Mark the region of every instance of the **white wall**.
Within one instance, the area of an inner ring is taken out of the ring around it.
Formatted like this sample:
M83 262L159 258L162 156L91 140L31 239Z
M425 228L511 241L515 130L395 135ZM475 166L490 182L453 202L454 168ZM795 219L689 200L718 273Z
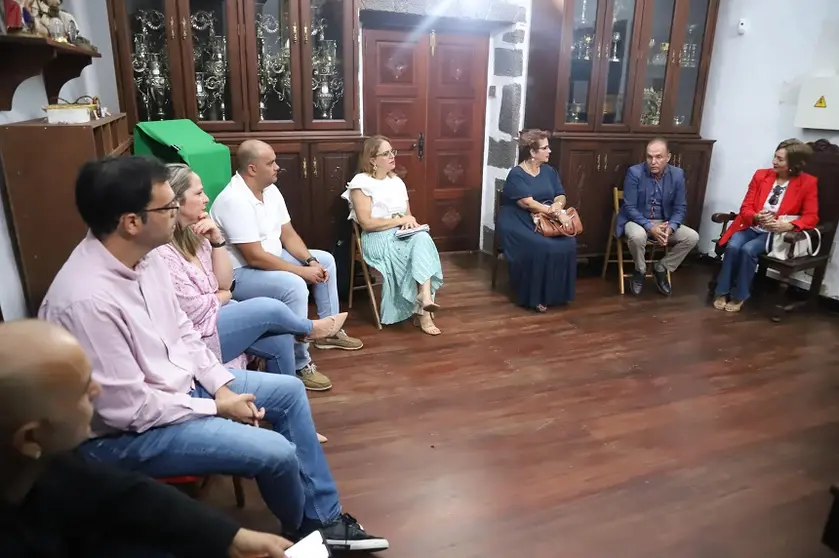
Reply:
M738 210L750 178L756 169L770 167L774 149L781 140L795 136L806 141L823 138L839 143L839 131L802 130L793 125L800 85L805 77L839 75L839 0L802 0L795 2L756 0L722 0L721 4L703 116L702 137L717 140L713 154L700 234L700 247L708 253L712 248L712 239L719 235L719 226L710 222L711 213ZM839 299L839 253L835 247L822 293ZM747 19L748 29L744 36L736 33L739 18Z
M92 41L100 50L102 57L94 60L93 64L84 69L80 77L67 83L61 90L60 96L69 101L86 94L98 96L113 114L119 111L115 75L105 0L65 0L63 8L75 16L79 24L81 33ZM5 218L5 211L0 198L0 307L6 320L17 319L26 315L23 293L9 235L9 228ZM48 103L42 78L38 76L26 81L19 86L15 93L11 111L0 111L0 124L11 123L45 116L41 108ZM76 168L67 171L75 174Z
M490 36L488 64L488 88L494 85L496 92L495 97L487 97L486 106L485 136L483 170L483 184L479 246L488 253L492 248L484 242L484 231L488 228L494 231L495 180L506 178L509 168L499 169L488 164L489 152L489 139L510 141L518 138L499 130L499 119L502 100L502 90L505 85L516 84L520 85L522 91L517 130L524 128L524 119L526 102L530 36L530 23L532 15L532 0L507 0L512 4L517 4L525 9L525 21L497 31ZM521 76L511 77L494 75L496 47L522 51L523 61L523 71ZM502 39L504 34L516 30L524 30L524 42L513 45L505 43Z

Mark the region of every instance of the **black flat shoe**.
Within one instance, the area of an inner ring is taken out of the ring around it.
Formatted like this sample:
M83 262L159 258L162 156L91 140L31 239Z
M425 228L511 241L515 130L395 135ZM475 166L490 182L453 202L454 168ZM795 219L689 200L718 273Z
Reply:
M640 295L643 289L645 277L645 273L637 271L634 271L629 281L629 289L632 294L636 296Z
M660 293L666 296L670 296L672 292L670 281L668 279L668 275L666 271L654 271L654 277L655 283L657 288Z

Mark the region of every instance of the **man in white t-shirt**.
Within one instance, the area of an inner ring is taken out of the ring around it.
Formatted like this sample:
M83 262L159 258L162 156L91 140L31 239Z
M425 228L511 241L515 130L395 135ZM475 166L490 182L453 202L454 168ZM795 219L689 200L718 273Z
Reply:
M283 196L275 185L279 169L273 149L266 143L256 140L245 140L237 151L238 171L213 203L210 214L225 236L234 269L235 288L232 294L234 299L241 300L258 297L271 297L282 301L299 316L308 317L309 286L312 287L319 318L325 318L339 313L335 260L328 252L309 249L293 227ZM309 389L322 390L331 387L329 379L318 371L310 358L307 344L297 343L294 348L297 373ZM316 341L315 346L321 349L357 350L364 346L360 340L349 336L342 330L334 337Z

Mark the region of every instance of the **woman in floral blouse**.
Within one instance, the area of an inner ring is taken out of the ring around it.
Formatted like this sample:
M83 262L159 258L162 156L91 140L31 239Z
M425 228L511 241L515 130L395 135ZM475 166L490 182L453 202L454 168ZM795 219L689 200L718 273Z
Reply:
M294 337L304 337L307 341L333 336L341 329L347 317L346 313L314 321L299 317L281 301L265 297L238 302L231 300L231 290L235 288L231 263L224 247L225 241L216 225L206 214L207 199L200 179L186 164L170 164L169 181L180 205L179 216L172 242L158 249L167 262L180 305L192 322L195 329L221 362L232 368L243 368L247 363L246 354L266 359L268 372L298 375L309 390L323 391L331 388L331 381L311 363L301 370L295 370L293 349Z

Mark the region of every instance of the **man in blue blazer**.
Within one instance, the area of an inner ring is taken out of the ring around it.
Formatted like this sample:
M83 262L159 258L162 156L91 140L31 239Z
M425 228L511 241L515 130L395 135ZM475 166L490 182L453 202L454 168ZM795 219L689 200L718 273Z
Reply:
M654 265L654 277L656 286L663 295L671 295L671 286L666 273L675 271L687 255L697 244L699 237L696 231L682 224L686 214L686 197L684 173L680 168L669 165L670 155L666 139L656 138L648 143L646 149L646 162L628 168L624 184L624 202L616 221L616 236L625 236L635 264L635 270L630 280L630 291L637 296L642 291L646 274L645 250L648 238L662 246L670 246L668 254Z

